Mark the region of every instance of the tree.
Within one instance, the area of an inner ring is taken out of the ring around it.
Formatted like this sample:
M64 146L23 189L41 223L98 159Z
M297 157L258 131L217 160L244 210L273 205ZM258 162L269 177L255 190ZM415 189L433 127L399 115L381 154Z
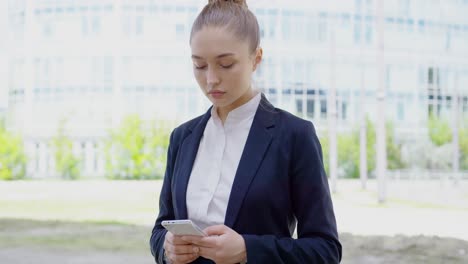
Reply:
M338 163L339 171L343 174L345 178L359 178L360 164L359 129L355 128L351 133L342 133L338 135ZM397 169L405 167L406 165L403 161L401 154L401 144L395 144L393 124L387 122L386 130L388 169ZM375 170L376 162L376 151L375 147L376 139L375 125L367 118L366 123L367 170L369 173ZM321 138L321 142L323 150L324 162L324 166L328 174L328 138Z
M386 136L387 144L387 160L388 164L387 169L392 170L399 169L407 167L407 164L403 161L402 154L402 144L398 144L395 142L394 135L394 128L392 123L387 123L386 130L387 128Z
M3 120L0 120L0 180L15 180L24 178L26 173L26 156L24 151L24 147L22 138L11 133L6 130Z
M428 122L429 136L432 142L437 146L441 146L448 143L452 141L452 131L451 129L448 121L443 119L439 119L433 115L430 115Z
M468 170L468 128L466 125L465 127L459 129L459 135L460 157L461 160L460 165L460 169L464 170ZM468 124L468 119L465 123L463 124Z
M169 141L169 132L167 123L161 121L145 123L136 115L131 115L124 118L121 126L111 131L109 139L105 142L106 162L106 173L109 178L122 179L138 179L161 178L164 172L166 160L166 152Z
M66 120L60 120L58 128L58 133L51 141L52 148L54 149L55 167L56 172L64 179L78 179L80 175L80 159L75 156L73 152L73 143L66 135L65 130Z

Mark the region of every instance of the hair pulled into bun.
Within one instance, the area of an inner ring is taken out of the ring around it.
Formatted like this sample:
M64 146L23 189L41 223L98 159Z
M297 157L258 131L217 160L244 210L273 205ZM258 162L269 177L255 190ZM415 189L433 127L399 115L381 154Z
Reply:
M209 0L207 5L202 10L193 23L190 38L190 43L194 34L203 28L208 26L219 27L225 29L229 32L234 34L238 39L248 41L250 50L253 54L260 45L260 28L256 17L248 8L245 0Z
M239 5L243 7L248 7L246 1L247 0L208 0L208 3L209 5L218 3L220 4L227 3L231 3Z

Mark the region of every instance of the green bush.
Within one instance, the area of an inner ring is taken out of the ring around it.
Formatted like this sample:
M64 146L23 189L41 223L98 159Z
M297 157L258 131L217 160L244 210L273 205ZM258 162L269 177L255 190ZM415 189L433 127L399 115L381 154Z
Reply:
M360 172L360 132L358 127L350 133L342 133L337 135L338 166L339 170L343 171L345 178L359 178ZM394 138L393 125L389 123L386 126L387 161L388 165L388 169L396 169L405 167L406 165L403 161L401 155L401 144L396 144ZM366 121L366 146L367 168L368 173L369 173L375 170L376 162L375 158L376 156L376 137L375 126L368 118ZM329 174L329 143L328 134L320 139L323 148L324 164L325 169Z
M452 143L453 139L453 131L449 124L449 121L445 119L440 119L433 116L430 116L428 123L429 132L429 136L433 144L438 147L451 143ZM462 125L465 124L467 124L468 120L465 120L459 129L459 139L460 161L460 170L468 170L468 127Z
M55 166L56 172L64 179L78 179L80 175L80 159L73 154L73 142L66 136L65 129L66 120L61 120L59 123L58 132L56 136L51 140L51 145L54 150Z
M429 118L428 122L429 136L432 142L437 146L441 146L448 143L452 142L452 130L447 120L438 118L433 115L432 114Z
M26 172L26 162L27 162L22 138L11 133L6 130L3 120L0 120L0 180L11 180L24 179Z
M167 123L161 121L157 122L145 123L136 115L130 115L125 118L120 127L111 131L109 139L105 142L106 172L108 178L117 179L148 179L161 178L164 172L166 161L166 154L169 141L169 131Z
M460 165L460 169L464 170L468 170L468 127L462 127L459 132L459 136L460 156L460 161L461 159ZM468 124L468 120L467 119L464 123L464 124Z

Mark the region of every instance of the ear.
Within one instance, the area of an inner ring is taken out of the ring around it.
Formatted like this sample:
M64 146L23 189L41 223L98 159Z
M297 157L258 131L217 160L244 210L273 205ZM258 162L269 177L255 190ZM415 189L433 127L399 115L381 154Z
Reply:
M256 50L255 59L254 57L253 71L255 71L260 63L261 63L263 54L263 51L261 47L258 47Z

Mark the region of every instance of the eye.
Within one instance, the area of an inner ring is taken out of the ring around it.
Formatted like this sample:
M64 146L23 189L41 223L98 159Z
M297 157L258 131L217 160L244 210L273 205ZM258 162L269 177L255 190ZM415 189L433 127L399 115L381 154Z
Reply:
M234 64L235 63L228 65L220 65L222 68L227 69L232 68L232 67Z
M202 70L206 68L207 66L206 65L200 66L199 66L195 64L194 65L195 69L200 70Z

